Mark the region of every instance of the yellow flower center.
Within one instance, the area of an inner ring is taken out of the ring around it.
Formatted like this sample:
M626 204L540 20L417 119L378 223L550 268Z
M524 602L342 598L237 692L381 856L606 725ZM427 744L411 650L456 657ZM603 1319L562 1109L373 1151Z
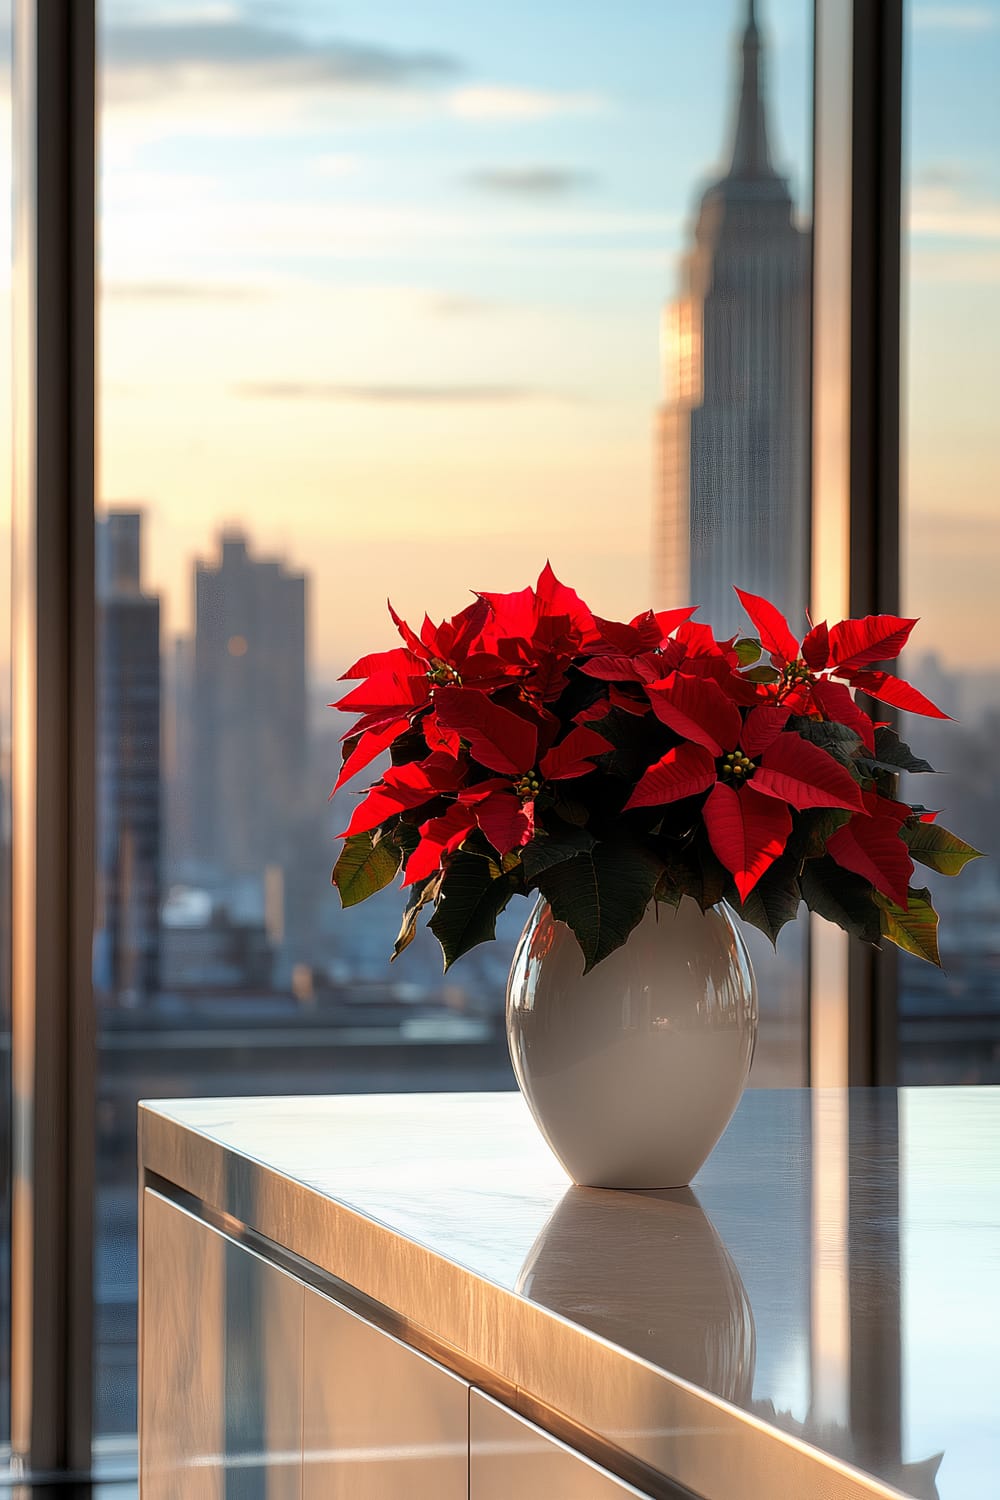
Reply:
M785 665L782 674L782 679L785 684L791 685L809 681L813 674L806 662L801 657Z
M455 668L445 662L439 661L426 673L429 680L437 685L461 685L462 679Z
M741 783L747 779L756 768L755 763L741 751L737 750L726 755L723 759L720 766L720 774L732 782Z

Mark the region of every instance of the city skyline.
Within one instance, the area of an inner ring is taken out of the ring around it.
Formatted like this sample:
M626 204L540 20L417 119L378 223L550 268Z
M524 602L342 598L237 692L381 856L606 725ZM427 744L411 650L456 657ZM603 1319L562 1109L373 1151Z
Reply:
M608 614L632 612L652 598L647 562L654 483L648 413L659 398L658 323L728 111L741 0L668 8L635 3L624 25L595 6L577 7L569 52L561 3L536 18L521 1L484 37L459 7L435 0L417 15L396 0L344 5L333 20L321 4L140 5L120 0L102 5L101 495L110 503L146 502L151 584L162 596L168 633L191 627L187 561L231 517L250 520L261 546L317 570L314 646L323 673L390 639L383 595L406 611L450 612L476 587L520 587L545 556ZM996 98L986 83L1000 65L1000 7L918 4L907 8L910 90L922 100L908 124L905 608L928 616L917 643L956 664L988 665L992 559L1000 551L999 472L990 411L993 324L1000 309L1000 167L994 151ZM803 0L761 0L775 127L774 157L801 203L809 202L810 6ZM9 403L9 369L0 363L0 407ZM949 107L960 74L963 110ZM489 577L477 565L488 537ZM9 245L6 196L0 226Z

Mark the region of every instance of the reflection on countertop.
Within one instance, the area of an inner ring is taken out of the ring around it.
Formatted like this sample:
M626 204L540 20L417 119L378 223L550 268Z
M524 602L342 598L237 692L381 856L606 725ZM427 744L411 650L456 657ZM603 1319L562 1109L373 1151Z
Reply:
M622 1192L571 1186L564 1194L529 1252L516 1283L517 1292L658 1366L735 1404L747 1405L751 1399L755 1357L755 1328L744 1281L692 1189Z
M209 1201L235 1194L229 1210L281 1244L301 1227L283 1194L292 1182L316 1228L295 1252L319 1265L341 1252L334 1226L339 1211L395 1237L392 1297L405 1291L407 1325L432 1329L487 1363L498 1351L520 1359L497 1332L505 1321L537 1338L543 1314L551 1353L513 1378L572 1372L582 1330L598 1354L611 1346L624 1352L620 1373L600 1354L608 1381L600 1398L663 1373L674 1395L647 1383L634 1440L687 1462L676 1404L678 1387L707 1392L720 1429L734 1417L825 1454L839 1475L871 1475L883 1488L829 1492L901 1494L920 1500L982 1500L1000 1474L1000 1408L995 1397L994 1348L1000 1310L1000 1089L749 1092L691 1191L624 1193L569 1187L516 1094L195 1101L152 1105L143 1132L156 1172ZM364 1281L379 1244L374 1241L351 1284L380 1300ZM593 1393L582 1372L578 1392Z

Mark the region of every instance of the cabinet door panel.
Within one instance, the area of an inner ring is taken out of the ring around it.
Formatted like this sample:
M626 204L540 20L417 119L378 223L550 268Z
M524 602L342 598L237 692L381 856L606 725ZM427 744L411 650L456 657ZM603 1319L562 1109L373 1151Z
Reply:
M644 1500L642 1494L481 1392L473 1389L470 1402L470 1500L591 1500Z
M305 1318L304 1401L304 1500L466 1500L468 1489L468 1384L326 1297L307 1288Z
M140 1458L142 1500L300 1500L301 1467L303 1286L151 1190L144 1192L142 1228Z

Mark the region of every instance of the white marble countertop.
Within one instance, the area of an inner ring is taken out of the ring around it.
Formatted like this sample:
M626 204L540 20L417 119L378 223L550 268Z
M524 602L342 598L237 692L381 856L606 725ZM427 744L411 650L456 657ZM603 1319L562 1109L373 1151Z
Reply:
M977 1500L1000 1492L1000 1404L995 1369L1000 1320L1000 1090L751 1091L691 1191L626 1194L570 1187L515 1093L158 1102L142 1108L142 1158L146 1172L389 1308L406 1334L465 1373L484 1372L529 1415L553 1411L616 1451L715 1500L906 1495L923 1500Z

